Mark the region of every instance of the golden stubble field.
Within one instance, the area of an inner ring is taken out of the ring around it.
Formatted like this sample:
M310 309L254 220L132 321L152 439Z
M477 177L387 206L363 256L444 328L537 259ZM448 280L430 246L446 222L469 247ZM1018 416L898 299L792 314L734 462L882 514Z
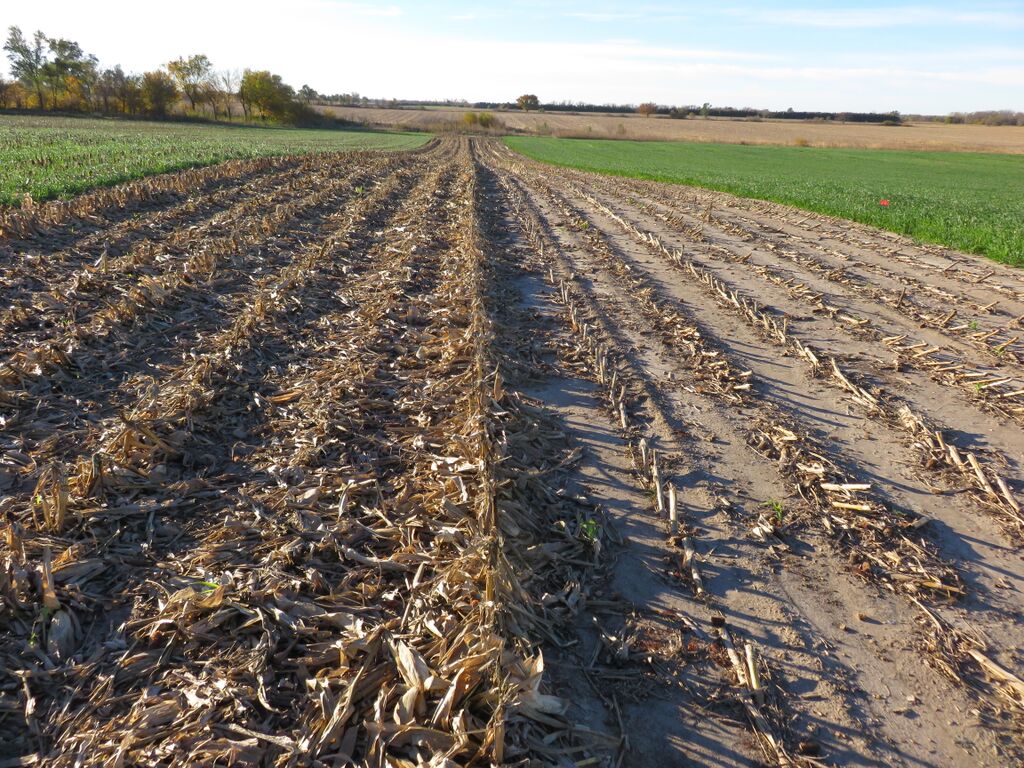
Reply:
M509 130L532 133L537 132L559 136L603 139L668 140L772 145L794 145L886 149L984 152L1024 154L1024 126L985 126L915 123L899 127L863 124L792 121L749 121L718 119L695 119L681 120L658 116L647 118L637 115L532 113L497 111L495 115ZM428 109L424 110L350 107L320 107L322 111L356 122L382 126L424 130L443 130L446 126L460 125L466 110L454 109Z
M0 214L0 669L0 766L157 765L364 766L591 765L815 768L822 765L1008 766L1024 764L1022 497L1024 490L1024 277L1009 267L806 211L679 186L599 176L537 164L491 139L444 137L413 151L230 161Z

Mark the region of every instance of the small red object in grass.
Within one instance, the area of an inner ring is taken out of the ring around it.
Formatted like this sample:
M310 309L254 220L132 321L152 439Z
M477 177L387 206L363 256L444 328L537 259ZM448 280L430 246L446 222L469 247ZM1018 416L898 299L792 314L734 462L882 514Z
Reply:
M890 203L890 199L881 199L879 202L880 205L884 207L889 207Z

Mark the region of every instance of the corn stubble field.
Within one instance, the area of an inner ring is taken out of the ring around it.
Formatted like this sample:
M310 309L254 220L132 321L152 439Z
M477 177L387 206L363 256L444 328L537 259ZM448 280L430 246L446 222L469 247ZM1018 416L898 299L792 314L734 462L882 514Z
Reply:
M1007 267L819 215L702 190L545 167L487 139L440 139L412 152L233 161L2 214L0 569L0 765L945 765L1011 766L1024 755L1022 459L1024 412L1024 277Z

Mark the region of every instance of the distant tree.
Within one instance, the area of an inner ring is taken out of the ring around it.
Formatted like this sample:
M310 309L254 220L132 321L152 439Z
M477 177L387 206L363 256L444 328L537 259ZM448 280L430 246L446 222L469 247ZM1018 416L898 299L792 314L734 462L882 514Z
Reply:
M197 104L204 104L208 106L214 119L219 117L222 100L219 88L213 80L208 80L202 84L197 95Z
M179 97L179 92L174 78L165 71L160 70L143 73L141 87L142 101L147 111L152 115L160 117L164 116L168 113L169 109Z
M256 101L259 91L258 74L248 69L242 74L239 84L238 91L239 100L242 107L244 116L246 120L251 119L253 113L256 108Z
M187 58L180 58L168 63L167 70L176 83L181 92L183 92L189 101L191 110L195 110L197 104L202 101L206 84L210 79L212 71L212 63L205 54L196 54Z
M43 80L50 94L51 105L51 109L56 110L58 106L58 92L64 80L56 65L52 61L48 61L43 68ZM41 102L41 105L44 109L46 105Z
M126 76L119 64L113 68L106 69L101 72L96 82L95 91L103 112L108 113L113 111L112 107L115 100L122 99ZM123 100L121 109L124 110Z
M247 116L258 112L261 116L282 122L295 123L307 121L313 114L308 106L298 101L293 88L283 82L281 77L266 71L245 70L239 89L239 97Z
M1 76L0 77L0 109L7 109L11 99L12 88L14 83Z
M48 62L46 37L43 32L37 30L30 43L24 36L20 28L11 25L4 49L10 62L11 74L28 90L35 93L40 108L45 108L44 87L46 82L44 70Z
M73 79L72 90L77 91L77 95L83 106L89 109L95 108L97 101L95 89L101 74L97 57L89 54L83 61L79 70Z
M125 77L125 78L119 89L119 98L121 102L123 111L130 115L135 115L140 113L145 107L145 101L142 87L143 83L143 77L137 74L133 74Z
M648 117L653 114L656 114L658 110L657 104L651 102L647 102L639 105L636 112L645 117Z
M299 97L308 104L319 97L319 95L317 91L308 85L303 85L298 92Z
M540 105L538 97L532 94L526 94L519 96L516 102L520 109L527 111L539 109Z
M95 79L97 68L97 60L95 56L87 56L76 41L58 38L46 38L52 58L43 65L43 77L50 91L54 110L59 106L60 97L76 89L84 101L88 101L91 86Z
M221 100L222 107L228 118L231 119L235 100L238 96L238 92L241 80L241 74L236 70L223 70L215 75L215 81L217 84Z
M24 109L30 104L31 94L20 82L15 81L8 88L8 101L13 104L16 109Z
M709 115L711 104L707 102L702 104L699 113L701 117L707 119Z

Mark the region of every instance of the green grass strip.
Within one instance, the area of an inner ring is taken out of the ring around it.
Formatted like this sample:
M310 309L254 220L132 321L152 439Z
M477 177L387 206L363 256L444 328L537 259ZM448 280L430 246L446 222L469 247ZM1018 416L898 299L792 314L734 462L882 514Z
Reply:
M65 117L0 115L0 204L17 204L29 193L36 201L70 197L93 188L107 186L153 174L218 163L229 159L363 149L407 150L421 145L431 138L427 134L255 127L230 125L136 121Z

